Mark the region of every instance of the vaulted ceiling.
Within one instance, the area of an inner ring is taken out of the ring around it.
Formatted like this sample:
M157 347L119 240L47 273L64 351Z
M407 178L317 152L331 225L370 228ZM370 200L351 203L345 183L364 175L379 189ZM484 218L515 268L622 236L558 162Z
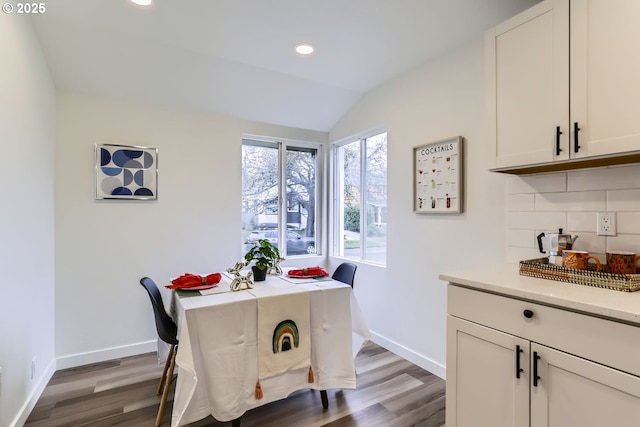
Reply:
M32 17L57 88L61 90L201 113L217 113L246 119L326 132L364 94L382 83L481 35L488 28L530 6L539 0L157 0L149 7L136 6L127 0L55 0L46 3L46 13ZM302 42L313 43L316 51L305 58L294 52L294 46Z

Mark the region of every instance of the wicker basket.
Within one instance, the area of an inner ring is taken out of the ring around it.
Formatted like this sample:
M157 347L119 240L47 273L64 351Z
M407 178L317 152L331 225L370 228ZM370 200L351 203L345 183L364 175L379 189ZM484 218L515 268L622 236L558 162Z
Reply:
M582 270L567 268L548 263L548 257L528 260L520 261L519 266L520 275L572 283L627 292L632 292L640 290L640 274L617 274L609 273L606 265L602 265L602 269L598 272L590 264L587 270Z

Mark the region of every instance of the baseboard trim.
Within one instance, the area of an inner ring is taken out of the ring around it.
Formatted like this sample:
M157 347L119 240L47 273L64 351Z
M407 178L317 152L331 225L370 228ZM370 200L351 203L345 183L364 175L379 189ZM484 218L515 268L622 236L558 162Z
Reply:
M419 354L414 351L372 331L371 332L371 341L404 358L405 359L443 379L446 379L446 366L420 354Z
M51 359L51 360L35 384L35 385L14 419L9 425L9 427L22 427L26 422L30 414L56 370L56 359Z
M107 348L94 351L63 356L57 358L57 369L64 369L121 358L150 352L154 352L158 350L158 345L157 340L148 341L122 346Z

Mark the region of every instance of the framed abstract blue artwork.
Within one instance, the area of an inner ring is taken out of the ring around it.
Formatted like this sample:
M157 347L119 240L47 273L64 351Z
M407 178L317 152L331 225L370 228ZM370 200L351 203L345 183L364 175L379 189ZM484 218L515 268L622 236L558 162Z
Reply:
M132 146L103 144L96 144L95 148L96 162L96 199L131 199L146 200L157 199L157 170L158 154L156 148Z

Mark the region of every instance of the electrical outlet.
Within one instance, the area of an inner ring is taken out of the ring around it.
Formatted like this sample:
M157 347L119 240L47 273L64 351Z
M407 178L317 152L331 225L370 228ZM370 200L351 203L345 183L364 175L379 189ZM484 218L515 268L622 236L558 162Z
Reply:
M31 365L31 379L33 380L35 376L36 368L36 358L35 356L32 360Z
M597 235L604 236L616 236L617 233L616 228L616 216L615 212L597 212Z

